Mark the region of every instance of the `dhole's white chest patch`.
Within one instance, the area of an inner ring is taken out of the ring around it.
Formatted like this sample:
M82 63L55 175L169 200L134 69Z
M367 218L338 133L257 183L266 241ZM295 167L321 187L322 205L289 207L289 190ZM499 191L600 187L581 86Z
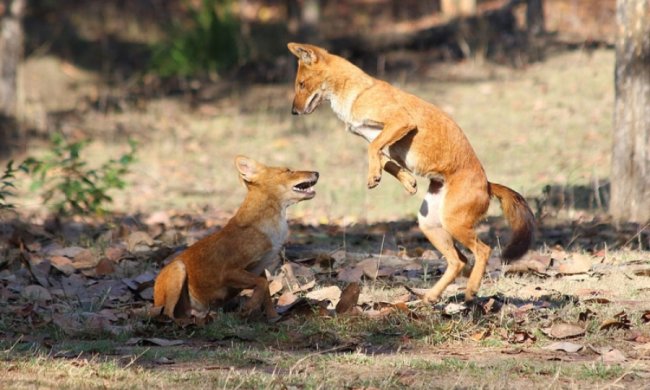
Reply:
M281 215L277 220L266 223L259 226L260 231L265 235L270 242L272 247L268 252L264 254L258 262L249 266L248 270L257 275L261 274L266 269L273 271L279 264L279 259L278 255L288 236L289 231L286 216L286 210L283 210Z
M272 251L277 253L281 248L284 243L288 237L288 225L286 217L286 210L283 210L282 213L276 221L269 221L269 223L264 224L260 226L260 230L267 236L272 245Z
M335 96L331 96L330 101L332 109L341 121L342 120L346 125L346 129L356 135L360 136L370 143L376 138L383 128L383 124L369 120L353 118L352 113L352 106L357 96L351 96L346 99L341 99Z

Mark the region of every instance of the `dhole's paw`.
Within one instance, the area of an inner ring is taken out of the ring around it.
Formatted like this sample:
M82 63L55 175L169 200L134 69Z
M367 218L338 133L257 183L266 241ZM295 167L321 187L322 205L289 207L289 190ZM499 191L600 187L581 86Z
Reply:
M429 304L434 304L439 300L439 296L431 291L429 291L421 298L424 303Z
M367 187L370 189L374 188L380 183L381 179L381 175L369 175L368 178Z
M417 191L417 182L415 178L411 175L407 173L403 172L405 173L400 172L400 181L403 185L405 189L410 195L414 195Z

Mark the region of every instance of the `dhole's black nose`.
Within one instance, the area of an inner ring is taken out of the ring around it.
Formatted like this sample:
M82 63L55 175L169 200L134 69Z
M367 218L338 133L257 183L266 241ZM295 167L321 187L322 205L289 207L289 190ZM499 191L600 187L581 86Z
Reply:
M297 115L299 114L296 108L294 107L296 106L292 106L292 110L291 111L292 115Z
M319 172L312 172L315 174L317 180L319 177Z

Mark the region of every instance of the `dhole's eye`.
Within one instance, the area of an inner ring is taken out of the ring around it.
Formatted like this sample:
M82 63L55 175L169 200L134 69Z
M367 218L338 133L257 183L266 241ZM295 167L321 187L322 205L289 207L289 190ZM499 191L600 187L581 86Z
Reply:
M299 83L299 87L300 89L304 89L305 87L305 83L304 81L300 81Z

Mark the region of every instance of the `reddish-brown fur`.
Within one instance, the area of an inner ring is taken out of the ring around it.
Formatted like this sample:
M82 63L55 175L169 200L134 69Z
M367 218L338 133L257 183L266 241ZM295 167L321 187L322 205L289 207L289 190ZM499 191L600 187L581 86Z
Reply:
M196 242L161 270L154 284L154 307L163 307L163 313L172 318L188 317L193 310L199 316L206 314L210 307L218 306L239 293L243 289L254 288L253 295L243 309L243 314L248 315L262 306L268 319L277 316L269 295L267 279L262 274L265 269L273 269L279 262L278 254L288 234L286 207L303 200L310 199L316 194L311 188L318 180L318 172L292 171L286 168L268 167L240 155L235 161L242 181L248 189L247 196L237 212L222 229ZM296 190L296 185L309 186L309 188Z
M466 300L472 299L478 290L490 253L490 248L476 237L475 224L487 211L491 195L497 197L513 230L513 239L501 255L507 260L519 258L527 251L532 241L534 218L525 200L516 192L504 186L488 182L483 168L467 138L453 119L432 104L370 76L346 60L314 45L289 43L289 50L299 58L292 114L309 114L323 101L328 100L337 116L345 122L349 131L364 138L369 142L368 155L368 187L373 188L379 184L383 169L396 176L411 193L415 193L415 184L411 173L427 178L430 182L418 219L420 227L427 238L446 258L448 266L442 277L424 296L425 301L436 301L449 284L459 275L468 259L455 247L455 240L468 248L475 257L474 267L470 275L466 291Z

